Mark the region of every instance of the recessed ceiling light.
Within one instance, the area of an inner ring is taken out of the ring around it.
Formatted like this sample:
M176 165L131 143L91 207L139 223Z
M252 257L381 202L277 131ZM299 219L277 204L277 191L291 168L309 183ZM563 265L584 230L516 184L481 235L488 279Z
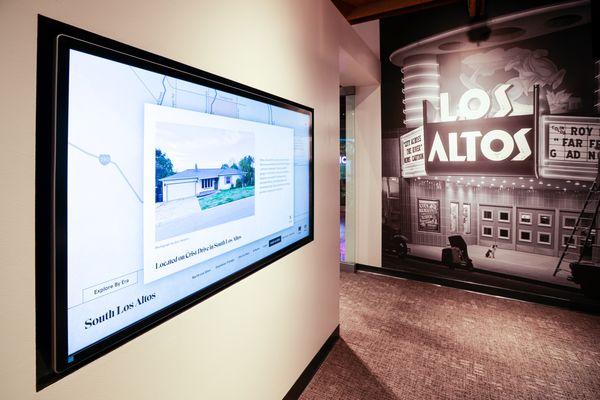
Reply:
M558 189L561 187L557 186L554 188Z
M583 17L580 15L574 13L572 14L561 15L552 18L544 22L544 26L552 28L563 28L570 25L573 25L581 20Z
M541 185L543 185L543 181L541 181L537 182Z
M525 187L524 183L523 185L522 183L521 187Z
M566 183L571 183L571 180L567 180Z
M552 185L550 183L546 185L549 187Z
M470 182L474 182L476 180L472 179L471 178Z
M533 186L530 186L529 189L532 190L533 190Z
M524 178L523 177L519 177L519 180L523 180Z
M513 182L512 181L512 185L515 185L517 183Z
M485 179L485 176L482 176L481 179Z
M478 183L477 187L481 187L480 183L479 185Z
M586 188L588 186L586 185L582 185L583 188Z
M493 187L496 185L492 183L490 186Z
M529 182L533 182L534 180L533 179L529 179Z
M497 178L492 178L492 182L493 180L495 183L496 179Z
M575 182L574 185L578 186L581 184L579 182Z

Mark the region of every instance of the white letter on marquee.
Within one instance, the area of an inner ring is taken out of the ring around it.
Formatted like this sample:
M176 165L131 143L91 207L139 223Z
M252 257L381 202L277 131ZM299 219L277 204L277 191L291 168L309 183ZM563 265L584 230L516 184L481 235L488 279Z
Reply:
M526 139L525 136L532 128L524 128L516 132L514 136L514 140L516 143L520 153L515 156L511 161L520 161L524 160L532 154L532 152Z
M485 157L492 161L501 161L509 157L512 153L514 149L514 143L513 139L511 135L505 131L501 130L492 130L483 137L481 141L481 150ZM498 140L502 141L503 145L501 150L497 151L492 150L491 144L494 140Z
M443 144L439 136L440 135L437 131L431 148L431 151L428 160L430 162L434 161L434 159L437 152L438 156L438 157L440 161L442 161L447 162L448 160Z
M458 137L457 132L451 132L448 134L449 146L449 160L452 162L460 162L465 161L466 156L459 156L458 153Z
M476 161L476 138L482 136L481 131L466 131L461 133L461 138L466 138L466 161Z
M494 114L494 117L502 117L506 116L511 113L513 109L510 101L506 93L508 89L513 85L509 84L502 84L494 91L494 95L500 107L499 111Z
M456 121L458 116L454 116L450 115L449 98L449 94L447 93L441 93L440 96L440 117L442 122L449 122Z
M460 115L470 120L474 119L478 119L484 117L489 111L491 105L491 101L488 95L484 90L477 88L473 88L465 92L461 97L459 101L459 109ZM476 109L470 109L470 102L474 99L480 100Z

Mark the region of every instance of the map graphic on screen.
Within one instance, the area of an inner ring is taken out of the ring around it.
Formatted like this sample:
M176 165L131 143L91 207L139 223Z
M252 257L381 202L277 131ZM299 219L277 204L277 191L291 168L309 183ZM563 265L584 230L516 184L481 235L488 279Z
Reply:
M70 48L68 55L67 214L67 355L72 355L189 296L310 235L310 199L311 115L176 78Z

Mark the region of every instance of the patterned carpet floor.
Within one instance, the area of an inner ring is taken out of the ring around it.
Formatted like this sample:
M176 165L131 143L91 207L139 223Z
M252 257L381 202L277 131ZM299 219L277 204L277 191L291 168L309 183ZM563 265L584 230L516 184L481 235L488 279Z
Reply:
M580 313L559 308L500 298L424 283L364 273L341 273L340 338L302 395L302 400L351 399L385 400L390 399L600 399L600 316Z

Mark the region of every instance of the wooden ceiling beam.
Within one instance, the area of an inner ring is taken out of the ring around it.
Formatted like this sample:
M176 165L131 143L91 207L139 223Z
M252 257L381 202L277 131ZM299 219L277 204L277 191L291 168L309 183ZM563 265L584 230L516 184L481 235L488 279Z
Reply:
M356 7L343 0L332 0L332 1L336 7L342 14L345 17Z
M353 6L343 0L333 0L334 3L350 23L353 24L364 22L390 16L413 12L424 9L465 0L382 0L369 2L359 6Z

